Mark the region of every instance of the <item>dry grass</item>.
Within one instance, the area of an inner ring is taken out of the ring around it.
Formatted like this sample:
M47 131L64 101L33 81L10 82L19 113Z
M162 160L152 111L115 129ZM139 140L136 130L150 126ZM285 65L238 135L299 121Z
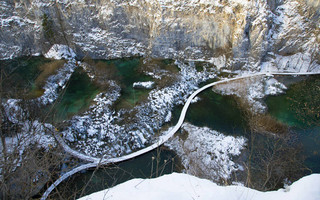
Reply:
M237 98L237 102L238 106L244 113L246 117L251 130L256 133L266 134L279 137L288 134L288 126L280 122L275 119L269 114L262 114L258 113L253 109L251 104L246 97L248 93L248 88L253 84L263 78L263 76L255 76L257 77L244 78L220 84L213 87L213 90L218 92L225 91L228 93L234 94Z
M40 74L35 81L36 86L40 88L44 85L48 77L53 74L65 64L65 61L63 60L58 60L47 63L39 67L41 72Z
M266 113L260 114L262 113L257 113L253 110L252 109L249 103L243 98L238 98L238 107L243 111L244 115L247 119L249 127L252 132L263 134L268 134L266 135L281 137L287 135L289 131L287 125L283 123L280 122L271 116L270 114Z
M269 115L267 114L259 114L252 116L249 120L249 124L251 128L254 132L256 132L264 134L269 134L279 136L283 136L287 134L288 132L288 126L278 121Z
M110 86L108 81L111 80L115 80L113 81L119 82L121 78L118 73L117 67L113 63L109 63L101 61L96 61L89 58L85 58L84 61L87 65L86 65L89 71L93 74L95 78L94 79L95 84L101 88L103 90L105 90L109 88Z
M150 72L155 73L160 76L161 76L161 79L158 79L154 80L157 86L160 88L166 87L173 84L174 83L179 79L179 68L175 65L173 61L169 60L153 59L146 59L143 61L145 62L140 64L140 66L138 70L141 72Z

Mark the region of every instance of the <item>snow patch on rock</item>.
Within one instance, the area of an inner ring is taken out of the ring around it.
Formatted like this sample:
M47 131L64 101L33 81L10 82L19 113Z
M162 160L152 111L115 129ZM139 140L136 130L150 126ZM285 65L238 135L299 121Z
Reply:
M287 90L287 87L286 86L275 79L273 78L269 78L271 79L266 80L264 88L265 94L266 95L275 95L279 94L284 93L285 90Z
M6 144L6 148L8 153L17 153L19 156L19 161L16 162L16 166L19 166L23 158L23 154L27 148L31 145L35 145L39 148L44 148L47 152L51 147L55 147L57 145L55 139L55 138L50 135L47 134L48 132L53 130L53 126L50 124L44 124L37 121L38 120L32 121L27 120L23 122L20 121L19 123L22 127L20 133L18 133L14 136L5 138ZM2 155L2 150L3 148L2 143L0 143L0 155Z
M88 155L92 156L96 156L100 155L102 151L108 155L114 157L119 156L122 151L127 151L126 147L122 143L124 138L121 133L123 132L123 127L119 126L113 122L119 118L111 108L111 105L117 100L120 95L120 87L114 82L110 80L110 86L111 88L108 92L100 93L94 98L94 104L90 106L89 110L84 113L80 116L75 116L67 123L71 124L63 132L64 137L72 146Z
M220 84L214 87L214 91L220 93L224 95L235 95L241 98L245 103L249 104L251 110L256 113L264 113L266 110L266 106L263 100L267 95L275 95L279 94L284 93L286 89L287 89L285 85L281 83L271 76L267 76L261 75L262 76L253 77L229 82L225 84Z
M74 71L77 67L76 63L75 62L70 60L60 69L59 69L55 75L53 75L49 76L44 87L42 88L45 90L43 95L37 99L43 104L46 105L54 102L58 97L58 90L64 88L71 76Z
M4 108L5 115L10 122L15 123L19 123L25 116L25 114L23 110L19 105L19 103L22 101L18 99L8 99L7 101L2 103L2 104ZM3 117L3 115L0 116Z
M44 56L47 58L50 58L58 60L62 59L66 59L68 60L73 59L77 56L76 55L72 49L66 45L56 44L54 44L50 49Z
M186 170L186 173L216 181L222 179L227 180L233 172L243 168L241 165L237 164L232 161L232 157L240 155L241 152L246 144L246 139L243 137L226 136L218 132L205 127L200 128L185 122L181 127L183 136L179 136L178 134L169 141L165 145L174 150L179 155Z
M154 86L154 82L152 81L148 81L146 82L137 82L133 83L133 88L139 88L152 89Z
M263 72L268 72L268 71L272 72L276 71L289 72L314 72L319 71L320 67L320 66L315 60L314 62L312 56L309 52L305 52L303 53L299 53L289 56L287 56L275 55L275 59L271 61L262 63L261 67Z
M214 77L216 73L207 71L197 72L193 62L187 64L176 62L181 71L176 75L180 77L175 83L163 88L156 88L150 91L147 100L142 102L131 110L121 109L117 112L114 111L112 105L120 96L120 87L114 83L111 89L104 93L99 94L95 100L95 104L91 106L89 110L80 116L76 116L69 122L70 126L64 132L64 138L67 138L70 145L76 149L88 155L95 156L105 155L115 157L121 156L142 148L149 143L153 143L157 138L152 138L156 131L161 129L162 125L170 120L172 116L171 111L175 105L184 103L191 93L198 89L197 85L201 82ZM161 77L168 75L161 71L154 71L152 75Z

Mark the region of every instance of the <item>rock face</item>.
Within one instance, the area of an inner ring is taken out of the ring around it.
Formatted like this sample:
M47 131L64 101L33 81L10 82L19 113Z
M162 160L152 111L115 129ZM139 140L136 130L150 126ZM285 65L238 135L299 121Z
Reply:
M0 0L0 59L7 59L24 55L44 54L55 44L67 45L74 50L79 58L86 56L106 59L137 55L141 55L179 59L197 59L210 61L219 66L235 70L245 70L254 71L267 70L318 71L320 62L319 46L320 42L320 5L319 0L194 0L187 1L179 0L29 0Z

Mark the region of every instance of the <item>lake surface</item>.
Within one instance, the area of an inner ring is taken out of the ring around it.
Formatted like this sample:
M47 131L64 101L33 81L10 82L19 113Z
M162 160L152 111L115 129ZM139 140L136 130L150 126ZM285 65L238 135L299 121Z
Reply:
M44 91L41 87L45 84L39 84L39 78L47 77L54 74L56 70L46 71L45 69L53 65L63 66L64 61L56 61L42 57L25 57L12 60L0 61L3 78L8 75L3 83L5 95L11 98L26 98L30 99L38 97L42 95ZM68 119L74 115L85 111L90 105L93 99L99 92L103 92L103 89L88 77L87 73L82 70L82 68L77 68L69 80L66 88L60 92L60 93L53 110L50 108L43 110L46 112L50 112L50 119L56 122ZM94 64L99 63L103 63L102 68L106 68L115 67L116 71L114 77L121 87L121 95L118 101L116 102L115 107L118 110L122 108L131 109L139 102L148 96L150 89L133 89L133 82L145 81L149 81L153 80L152 77L144 75L139 68L143 58L122 58L124 59L104 60L93 60Z
M188 122L196 126L202 127L205 126L222 133L229 135L244 135L248 126L246 121L241 110L237 107L237 99L233 96L222 95L214 92L209 88L199 94L200 100L197 102L191 104L186 115L185 122ZM178 121L183 106L181 105L175 107L173 111L173 118L171 122L173 126ZM218 80L210 80L202 84L198 87L200 87L205 85Z
M275 118L281 122L286 124L290 127L290 131L297 135L297 142L302 144L306 167L310 169L308 172L320 173L320 138L319 115L305 115L302 119L297 111L305 104L316 106L311 103L319 102L319 94L311 89L320 87L319 76L312 76L305 81L305 78L294 77L283 80L290 86L285 94L277 96L270 96L266 98L266 103L268 107L268 112ZM181 171L181 166L179 160L173 152L163 149L159 156L155 150L132 160L110 166L105 169L100 169L93 174L93 171L87 171L79 174L69 180L73 183L67 185L73 188L68 188L66 184L60 186L60 189L70 196L70 192L82 188L90 179L89 186L83 194L88 194L123 182L130 179L139 177L143 178L156 177L162 174ZM242 111L238 108L236 100L233 96L226 96L215 93L209 89L199 94L201 100L190 105L185 121L189 122L200 127L205 126L223 133L227 135L245 135L248 128L247 122L244 118ZM96 95L103 90L100 86L93 82L83 70L79 68L75 71L71 77L67 87L58 99L58 103L55 109L55 116L58 121L66 119L87 109ZM132 84L139 81L150 81L152 78L143 74L139 68L142 62L142 58L127 58L105 61L107 60L98 61L104 63L101 68L113 66L116 70L114 75L121 87L121 95L114 108L118 110L123 108L130 109L146 97L150 90L144 89L133 89ZM6 88L15 87L18 94L23 91L27 94L34 93L33 96L41 94L40 88L35 87L37 79L43 71L43 68L39 67L54 61L40 57L33 57L31 58L21 58L9 61L0 61L2 71L11 74L5 83ZM173 119L166 125L175 125L181 112L182 106L176 106L173 111ZM155 159L159 158L158 165ZM172 61L167 63L172 66ZM171 158L175 158L173 164ZM261 136L263 141L265 136ZM216 81L211 79L209 82ZM166 64L166 60L162 63ZM314 122L311 124L307 122Z
M320 82L320 76L316 75L312 76L305 80L303 79L299 82L295 83L291 81L289 88L285 94L277 96L269 96L266 100L269 113L278 120L290 126L292 131L297 134L299 142L303 145L304 156L306 156L305 165L314 173L320 173L320 120L319 115L320 96L319 92ZM314 110L319 114L305 112L302 111L307 109ZM292 79L296 79L293 76Z
M95 96L100 92L99 87L92 82L87 73L82 70L82 68L77 68L71 76L69 81L65 90L61 92L57 101L59 103L55 107L53 111L54 116L55 120L53 121L59 121L67 119L74 115L78 113L86 110L90 105Z
M117 81L121 87L121 96L114 107L118 110L122 108L130 109L134 107L137 103L144 99L148 94L150 90L148 89L137 89L133 88L133 83L136 82L153 81L152 77L146 75L139 70L139 68L142 63L142 58L128 58L109 60L96 60L93 62L101 62L105 64L105 67L111 67L109 66L115 67L116 71L114 76Z
M10 98L20 98L28 96L28 93L35 93L32 96L39 96L35 94L40 91L36 91L35 81L42 71L40 67L46 64L52 62L52 60L42 57L23 57L10 60L0 60L0 64L1 74L3 80L2 84L2 88L6 95Z
M103 60L95 60L91 61L93 65L99 64L99 68L102 73L115 73L109 79L116 80L121 87L121 95L115 104L115 108L118 110L122 108L126 108L128 109L132 108L142 99L147 96L150 90L146 89L133 89L133 82L153 80L152 78L141 73L138 69L142 60L141 58L123 58L125 59ZM89 107L95 97L99 92L103 92L103 88L94 83L82 69L78 68L71 77L68 85L64 93L62 93L55 111L56 119L59 121L69 118L74 115L84 111ZM112 68L113 71L109 70Z

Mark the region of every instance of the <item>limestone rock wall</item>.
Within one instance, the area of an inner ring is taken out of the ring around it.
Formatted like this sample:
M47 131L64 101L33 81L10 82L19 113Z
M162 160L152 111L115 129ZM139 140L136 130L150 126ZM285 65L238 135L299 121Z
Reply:
M80 59L85 56L93 58L102 58L106 59L137 55L179 59L206 60L215 63L215 60L220 60L218 65L234 70L258 71L265 70L310 71L319 70L320 56L319 52L320 6L319 0L187 0L43 0L0 0L0 27L0 59L6 59L24 55L44 54L53 44L65 44L74 49Z

